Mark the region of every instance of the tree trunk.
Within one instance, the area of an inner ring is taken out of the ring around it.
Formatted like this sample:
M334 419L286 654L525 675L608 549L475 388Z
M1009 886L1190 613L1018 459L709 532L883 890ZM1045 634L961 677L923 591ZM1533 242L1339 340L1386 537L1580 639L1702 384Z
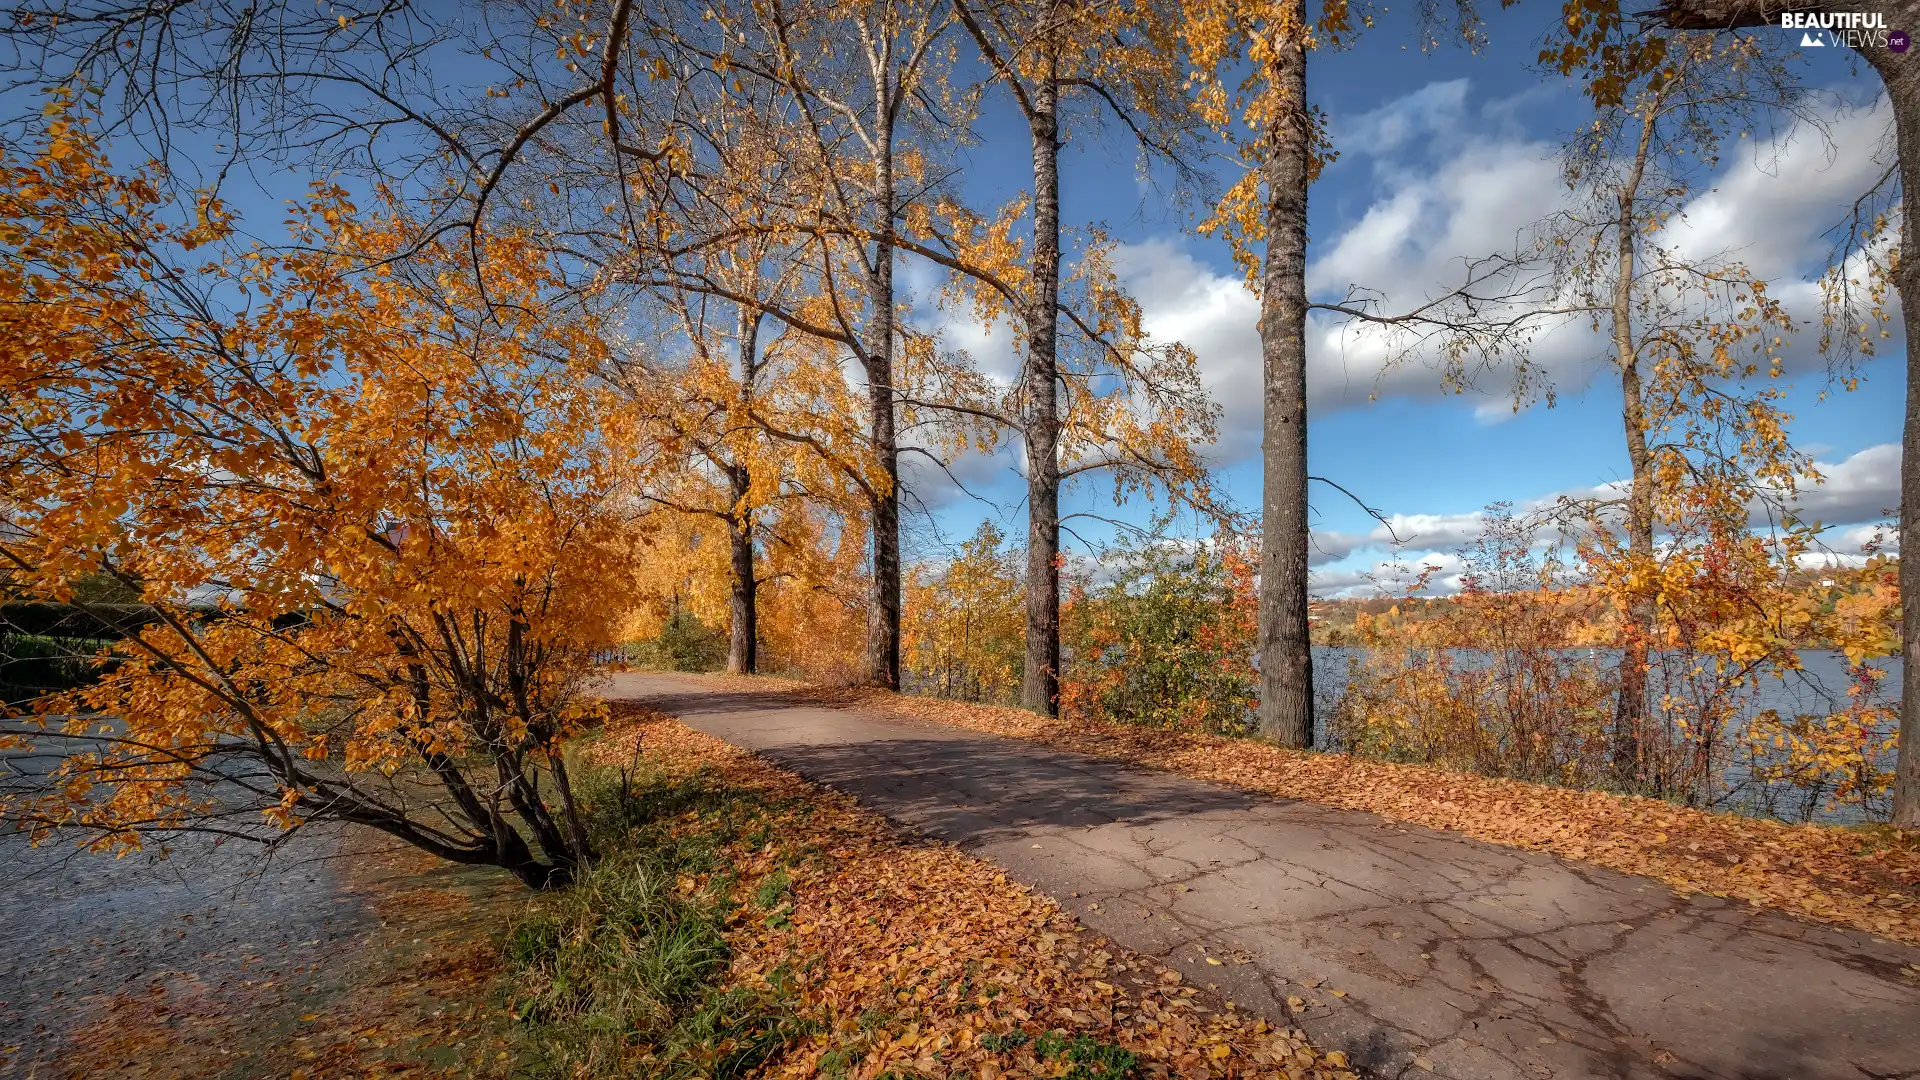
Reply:
M726 671L731 674L754 674L757 669L757 586L752 515L743 506L749 488L750 474L744 466L729 468L730 486L735 508L729 530L731 574L730 637Z
M754 544L754 517L747 503L751 485L751 472L744 464L728 467L731 497L729 538L731 574L730 637L726 671L731 674L754 674L757 670L757 586ZM742 395L750 405L757 378L757 338L760 315L743 305L739 313L740 323L738 340Z
M1868 49L1862 54L1881 73L1894 112L1903 204L1902 231L1895 284L1900 297L1906 342L1906 406L1902 444L1899 579L1902 610L1903 670L1899 746L1893 790L1893 823L1904 829L1920 829L1920 604L1910 598L1920 597L1920 355L1915 354L1920 345L1920 227L1911 210L1913 200L1920 191L1920 67L1911 54L1896 54L1886 49ZM1889 7L1889 28L1920 29L1920 4L1912 3Z
M1260 732L1286 746L1308 748L1314 737L1313 693L1308 613L1308 549L1306 343L1307 292L1305 287L1308 188L1311 180L1312 130L1306 106L1306 54L1296 28L1290 41L1277 43L1267 78L1279 99L1269 155L1262 167L1267 191L1265 264L1263 268L1260 323L1264 392L1264 487L1259 599Z
M1057 716L1060 668L1059 599L1059 433L1057 369L1057 318L1060 263L1060 228L1056 57L1050 54L1048 75L1035 83L1030 116L1034 181L1034 234L1031 262L1032 292L1025 318L1027 341L1022 391L1022 421L1028 471L1029 520L1025 587L1025 651L1022 693L1022 707L1047 716Z
M1654 556L1654 496L1646 437L1646 417L1631 316L1638 240L1637 199L1659 111L1651 107L1643 119L1635 160L1618 193L1616 278L1612 298L1612 335L1623 393L1623 420L1631 472L1627 527L1630 555L1635 566L1650 566ZM1618 667L1619 684L1612 740L1612 763L1616 783L1630 790L1641 786L1649 651L1654 631L1655 608L1651 597L1636 594L1630 601L1623 654Z
M885 219L879 225L868 282L871 306L865 364L869 398L869 437L881 470L881 484L871 496L872 561L868 597L865 683L896 691L900 686L901 562L899 528L899 479L894 386L894 246L891 239L892 215L896 197L891 136L889 129L877 161L876 189Z
M1655 608L1651 597L1637 594L1630 600L1627 631L1617 672L1619 686L1612 738L1612 765L1617 783L1631 791L1641 783L1650 645L1654 631ZM1646 444L1641 380L1635 361L1630 358L1622 366L1623 415L1632 476L1627 525L1630 552L1635 566L1650 566L1654 558L1652 497L1649 462Z
M573 881L576 867L565 863L541 863L518 832L509 827L496 840L495 863L514 875L523 885L536 890L565 887Z

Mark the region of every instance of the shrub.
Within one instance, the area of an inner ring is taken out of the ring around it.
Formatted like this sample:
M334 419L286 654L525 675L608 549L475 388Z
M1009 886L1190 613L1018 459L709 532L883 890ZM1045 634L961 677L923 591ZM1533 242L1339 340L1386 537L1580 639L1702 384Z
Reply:
M1063 713L1171 728L1240 735L1248 730L1255 701L1253 564L1234 540L1193 546L1151 537L1119 546L1101 561L1112 574L1103 582L1077 581L1062 619L1067 655L1061 693Z
M693 613L685 608L678 608L665 620L659 633L653 640L636 644L632 650L633 660L642 666L662 670L689 672L703 672L719 670L725 665L728 645L725 635L718 629L708 626Z

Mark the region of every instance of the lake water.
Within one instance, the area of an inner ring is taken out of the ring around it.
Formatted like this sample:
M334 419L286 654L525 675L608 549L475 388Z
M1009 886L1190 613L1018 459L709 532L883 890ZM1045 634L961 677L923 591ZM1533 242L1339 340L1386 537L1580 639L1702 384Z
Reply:
M1791 674L1784 680L1764 679L1759 687L1760 709L1773 708L1785 714L1831 712L1844 705L1849 684L1846 656L1836 651L1810 650L1799 653L1802 670ZM1365 649L1317 646L1312 650L1316 699L1322 712L1345 691L1350 660L1365 654ZM1889 696L1897 697L1902 668L1899 656L1870 659L1867 665L1888 673L1881 684ZM1590 655L1606 666L1617 662L1620 653L1612 650L1580 650L1576 655ZM1452 650L1456 656L1473 657L1471 650Z
M1787 673L1784 678L1764 677L1756 684L1746 717L1772 708L1784 716L1833 713L1846 706L1850 683L1845 655L1834 651L1810 650L1800 653L1801 670ZM1316 710L1316 743L1327 745L1326 719L1345 690L1351 661L1364 655L1365 650L1339 647L1316 647L1313 651ZM1898 701L1902 666L1899 656L1868 660L1868 666L1884 671L1881 695L1884 700ZM1858 822L1865 817L1857 807L1822 807L1815 811L1812 820L1837 823ZM1743 765L1729 761L1721 777L1729 792L1741 791L1750 777ZM1611 650L1582 650L1568 653L1569 657L1589 657L1605 668L1617 663L1619 652ZM1455 661L1468 665L1487 662L1491 657L1466 650L1455 650ZM1737 795L1727 807L1752 811L1764 809Z

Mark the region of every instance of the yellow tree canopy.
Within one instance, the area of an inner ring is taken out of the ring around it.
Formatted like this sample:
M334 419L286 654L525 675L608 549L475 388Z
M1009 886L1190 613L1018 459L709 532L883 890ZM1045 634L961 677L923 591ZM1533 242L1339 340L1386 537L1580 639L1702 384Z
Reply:
M453 860L500 863L538 884L564 876L584 853L555 742L598 707L581 693L591 658L623 611L632 533L615 499L612 449L628 444L614 400L588 380L555 376L603 348L588 319L552 308L546 259L520 237L410 249L408 221L359 215L339 190L318 188L296 219L297 247L279 252L237 243L228 211L210 199L182 208L146 173L115 176L83 115L55 102L38 145L0 157L0 241L14 254L0 270L0 464L9 494L0 551L17 593L64 601L79 578L106 574L136 588L159 621L117 647L123 658L95 686L36 703L41 718L8 721L6 742L79 741L47 786L9 794L0 811L37 829L80 826L97 846L136 845L142 833L198 826L254 835L328 815L376 826Z

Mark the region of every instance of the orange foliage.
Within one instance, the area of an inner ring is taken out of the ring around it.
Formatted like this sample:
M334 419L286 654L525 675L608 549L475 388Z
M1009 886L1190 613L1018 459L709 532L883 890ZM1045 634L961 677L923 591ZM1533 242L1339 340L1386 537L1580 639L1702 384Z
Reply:
M553 307L548 261L523 237L428 244L399 264L415 230L400 214L362 217L339 190L319 187L292 224L301 246L280 252L236 244L229 213L214 200L171 204L151 174L113 175L84 115L54 102L37 145L0 158L0 239L14 255L0 270L0 385L12 406L1 419L7 498L0 553L16 594L64 601L79 578L104 573L139 591L156 621L118 648L122 662L92 687L36 702L40 720L11 723L6 743L77 745L42 788L10 795L0 810L37 831L70 826L97 846L131 848L148 832L199 826L264 838L316 817L342 817L382 829L450 860L506 864L532 883L562 878L583 853L558 745L600 708L585 692L593 652L610 641L627 593L633 533L613 499L622 412L593 384L557 373L603 349L590 317ZM444 794L451 818L415 811L423 789Z

